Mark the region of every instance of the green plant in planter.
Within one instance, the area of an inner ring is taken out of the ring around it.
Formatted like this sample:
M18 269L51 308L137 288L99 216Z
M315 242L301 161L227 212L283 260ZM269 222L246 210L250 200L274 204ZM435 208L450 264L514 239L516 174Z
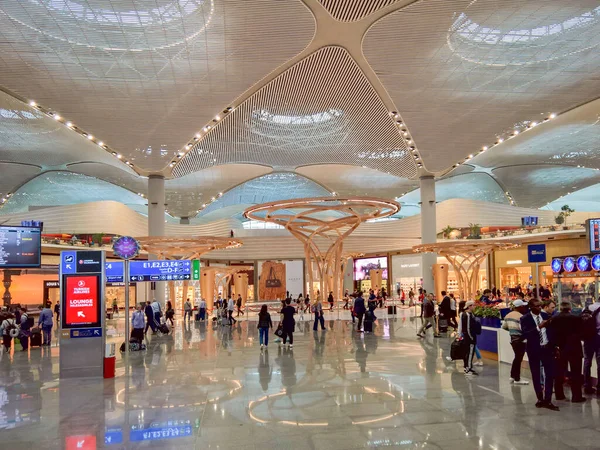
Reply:
M452 238L451 237L451 233L457 229L454 228L449 225L442 229L442 234L443 238L448 239Z
M567 205L563 205L561 208L561 213L563 216L564 220L564 224L566 227L568 217L574 212L576 211L572 209Z
M477 224L470 223L469 226L469 234L468 239L481 239L481 225Z
M501 315L499 310L495 308L484 306L476 306L473 310L473 315L477 317L486 318L501 318Z
M562 225L565 221L564 217L561 211L555 218L555 223L558 225Z

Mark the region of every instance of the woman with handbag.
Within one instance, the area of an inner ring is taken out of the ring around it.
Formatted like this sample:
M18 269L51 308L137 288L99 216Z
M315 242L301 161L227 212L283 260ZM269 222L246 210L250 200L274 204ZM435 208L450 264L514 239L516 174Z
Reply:
M288 298L285 302L285 307L281 311L282 317L283 317L282 321L283 339L283 345L286 345L287 340L289 340L288 348L293 348L293 333L295 328L295 324L294 315L296 313L295 308L291 306L291 299Z
M268 347L268 337L269 329L273 327L272 319L268 311L267 305L263 304L259 313L258 319L258 323L257 327L259 330L259 340L261 349Z
M166 319L170 321L172 328L174 325L174 321L173 319L175 311L173 309L171 301L167 301L166 310L166 314L165 312Z

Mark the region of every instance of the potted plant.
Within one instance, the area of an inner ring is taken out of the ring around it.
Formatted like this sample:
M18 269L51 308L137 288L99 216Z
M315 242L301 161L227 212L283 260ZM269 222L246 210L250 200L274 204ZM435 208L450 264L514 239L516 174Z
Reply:
M457 229L454 228L449 225L442 229L442 234L443 238L447 239L451 239L451 233Z
M469 234L467 238L470 239L481 239L481 226L478 224L469 223Z
M570 215L575 211L572 209L567 205L563 205L561 208L561 213L559 214L562 214L564 221L564 225L563 229L568 229L567 224L567 220Z
M480 318L482 326L484 326L496 328L500 328L501 324L501 315L499 310L495 308L487 306L478 306L474 308L473 313L474 316Z

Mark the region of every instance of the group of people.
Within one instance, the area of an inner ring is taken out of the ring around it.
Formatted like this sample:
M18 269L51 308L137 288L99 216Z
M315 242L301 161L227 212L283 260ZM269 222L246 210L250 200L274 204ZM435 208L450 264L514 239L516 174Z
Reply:
M516 384L528 384L520 379L520 368L525 353L527 353L533 386L538 400L535 407L558 411L559 407L552 403L553 392L557 400L566 400L564 386L567 373L571 389L571 402L576 403L585 402L584 392L591 395L600 393L592 385L591 369L593 357L600 363L600 301L585 308L580 315L573 314L571 302L562 301L558 312L554 300L542 301L535 297L526 302L524 292L513 304L513 311L506 316L502 327L509 331L515 356L512 364L510 382ZM600 365L597 374L600 380Z
M28 351L30 342L32 335L40 335L39 343L35 344L41 346L50 346L52 338L52 330L54 324L52 306L51 302L47 301L40 313L38 319L38 326L34 327L35 321L32 315L31 316L26 307L16 307L11 310L7 307L3 307L2 311L0 311L0 335L2 335L2 346L6 352L10 352L14 338L18 338L22 347L22 351Z

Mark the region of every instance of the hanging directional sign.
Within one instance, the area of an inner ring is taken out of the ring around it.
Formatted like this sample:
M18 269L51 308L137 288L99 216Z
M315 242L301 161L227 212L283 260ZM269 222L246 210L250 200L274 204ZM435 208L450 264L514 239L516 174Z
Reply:
M189 260L149 260L147 261L131 261L129 274L130 276L130 281L136 282L153 281L189 280L191 279L192 262Z

